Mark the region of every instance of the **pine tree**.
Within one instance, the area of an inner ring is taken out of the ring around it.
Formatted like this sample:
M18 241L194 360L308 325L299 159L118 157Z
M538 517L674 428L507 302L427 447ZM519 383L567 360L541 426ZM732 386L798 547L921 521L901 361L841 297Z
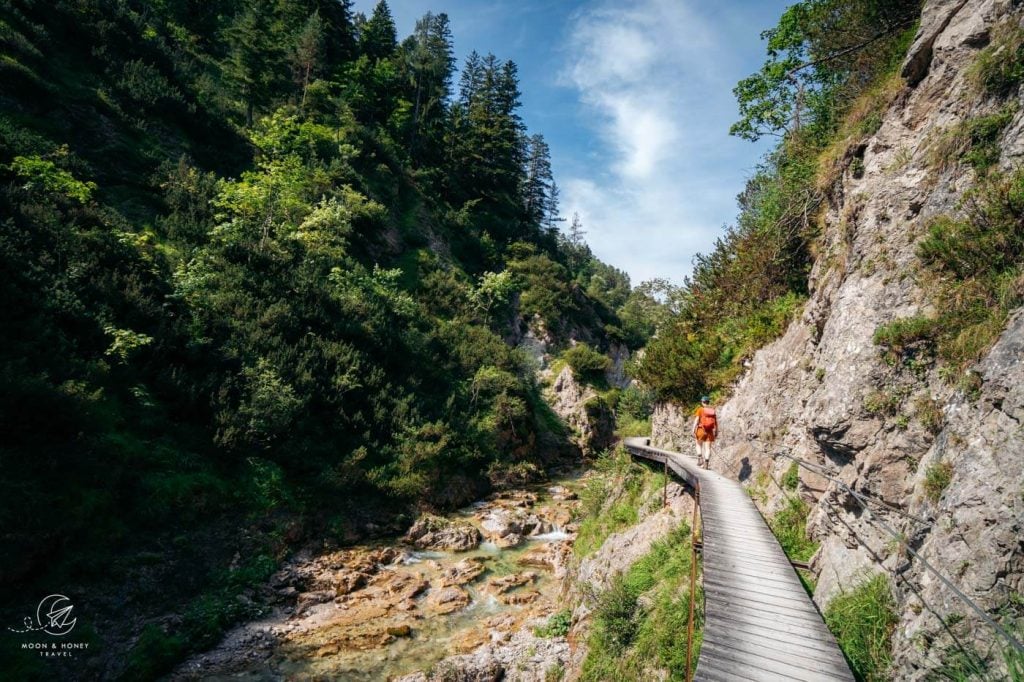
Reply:
M525 171L526 178L523 192L524 206L524 216L527 226L533 231L537 231L544 226L550 204L550 199L554 184L550 161L550 148L541 134L535 134L528 139L528 158Z
M359 44L360 51L372 60L370 61L390 58L394 55L397 48L397 34L395 24L390 10L385 0L379 0L371 16L361 28Z
M591 256L590 250L584 239L586 232L583 228L583 224L578 212L574 212L570 225L566 240L569 269L574 275L578 275L586 265Z
M544 208L544 216L543 227L548 237L554 237L558 232L560 228L560 223L565 222L565 218L561 217L560 212L560 190L556 182L552 180L547 202Z
M230 47L228 58L224 66L225 75L239 93L245 105L247 125L252 126L255 108L269 101L279 80L277 68L280 62L280 51L275 41L272 22L273 8L269 0L250 0L228 27L226 34Z
M454 69L454 59L450 26L447 15L427 13L417 23L415 32L403 46L412 90L413 111L409 147L410 156L415 162L421 137L426 137L435 145L440 143L446 114L447 103L451 95L451 80Z
M309 18L302 30L298 35L292 52L291 59L297 85L301 87L302 94L301 105L305 106L306 93L312 78L320 68L324 52L324 25L317 10Z
M458 103L467 110L472 106L482 86L483 80L483 63L479 54L474 50L468 56L460 77L460 83Z

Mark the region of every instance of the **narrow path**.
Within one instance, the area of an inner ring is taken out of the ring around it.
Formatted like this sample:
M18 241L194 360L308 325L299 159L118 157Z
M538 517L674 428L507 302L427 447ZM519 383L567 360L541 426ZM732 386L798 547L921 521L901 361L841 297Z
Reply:
M854 678L845 659L775 537L741 485L715 472L697 468L694 458L649 446L647 438L626 438L624 444L632 456L663 463L692 487L700 486L699 500L702 519L705 608L704 638L694 680L711 682L798 680L809 682L836 680L852 682Z

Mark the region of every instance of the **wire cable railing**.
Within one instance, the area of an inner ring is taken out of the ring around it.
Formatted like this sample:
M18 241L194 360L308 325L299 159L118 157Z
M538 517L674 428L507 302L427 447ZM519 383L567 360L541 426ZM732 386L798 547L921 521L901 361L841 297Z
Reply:
M885 521L873 513L866 498L839 479L824 472L821 466L783 452L779 452L774 455L784 457L811 471L830 480L852 497L861 507L867 515L868 519L896 540L901 543L903 548L957 597L977 614L979 618L1011 645L1019 653L1024 655L1024 645L975 602L965 594L948 578L937 569L907 543L905 535L898 532ZM913 519L917 518L907 514L902 514ZM864 543L855 535L859 543Z

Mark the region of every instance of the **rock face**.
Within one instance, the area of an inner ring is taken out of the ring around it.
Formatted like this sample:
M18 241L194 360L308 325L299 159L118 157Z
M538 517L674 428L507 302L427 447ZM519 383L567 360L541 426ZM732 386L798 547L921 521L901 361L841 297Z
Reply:
M549 403L554 411L573 431L575 441L585 455L593 455L609 447L614 439L615 420L610 408L592 387L581 384L574 377L571 369L566 365L555 378L547 392Z
M954 124L997 110L1001 103L983 100L965 79L992 26L1010 17L1021 22L1022 8L1006 0L932 0L925 3L921 28L902 69L908 85L897 95L876 134L851 150L846 167L831 189L821 251L810 277L811 294L800 319L778 340L761 350L718 414L723 432L711 467L764 489L764 511L770 515L783 501L778 489L761 471L779 480L791 462L774 454L782 451L819 465L853 489L927 522L923 524L875 503L870 516L835 482L802 469L800 493L813 505L808 530L822 545L813 562L819 577L814 599L823 609L838 594L877 572L889 576L899 619L893 638L896 679L922 680L957 650L951 632L967 647L996 652L990 673L998 677L1005 642L944 584L881 528L880 521L902 534L909 545L990 615L1020 612L1017 599L1024 586L1021 533L1024 522L1024 437L1020 421L1024 413L1024 315L1018 313L967 383L981 388L968 396L932 365L913 369L889 366L872 340L876 328L895 319L929 312L931 299L918 283L917 243L933 216L957 213L959 199L976 178L965 164L934 164L934 141ZM687 411L662 404L653 417L653 443L674 449L689 448ZM1020 165L1024 151L1022 110L1018 107L1000 142L1003 169ZM945 489L934 481L944 476L949 480ZM848 164L859 157L857 174Z
M481 540L480 532L473 526L469 524L457 524L441 517L426 515L416 521L406 534L405 540L420 550L464 551L476 548Z
M530 628L525 628L510 636L504 634L498 641L485 645L470 653L447 658L437 665L429 676L424 673L418 673L400 678L395 682L496 682L503 680L510 682L545 682L550 679L559 679L556 671L563 670L563 663L569 656L569 645L564 638L546 638L535 636ZM535 625L541 625L543 621L538 621Z

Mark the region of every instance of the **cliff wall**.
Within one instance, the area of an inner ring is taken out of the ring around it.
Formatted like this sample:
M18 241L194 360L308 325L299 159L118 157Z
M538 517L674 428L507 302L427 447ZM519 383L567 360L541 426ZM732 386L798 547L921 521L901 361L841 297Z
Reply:
M796 492L811 506L807 531L821 545L812 562L818 580L814 598L821 608L877 573L888 577L898 619L891 644L895 679L922 679L970 659L988 667L983 677L1005 674L1004 640L905 548L914 549L991 617L1011 630L1021 617L1024 586L1024 432L1024 313L1015 311L993 347L962 375L923 355L918 363L893 362L872 339L877 329L898 319L932 314L939 305L917 246L936 217L962 215L964 193L978 183L981 173L959 159L942 158L944 140L966 123L999 111L1012 112L995 142L999 159L992 170L1018 169L1024 152L1024 122L1017 94L999 101L980 92L971 77L980 51L990 44L995 27L1020 26L1023 9L1009 0L930 0L924 7L920 28L898 81L891 84L891 103L876 133L852 142L837 158L807 303L783 337L759 351L719 412L723 433L711 466L749 484L767 517L779 510L790 493L778 485L792 462L774 454L782 451L820 466L854 490L874 500L868 515L839 484L802 468ZM653 417L653 443L689 453L688 407L660 404ZM882 528L884 522L902 537L896 540Z

